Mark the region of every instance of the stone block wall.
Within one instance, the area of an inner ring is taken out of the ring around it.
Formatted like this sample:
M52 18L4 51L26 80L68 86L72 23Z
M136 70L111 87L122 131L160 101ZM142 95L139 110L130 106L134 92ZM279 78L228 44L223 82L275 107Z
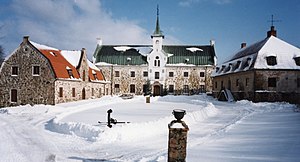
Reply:
M106 91L105 84L93 82L84 82L80 80L76 81L77 80L72 81L68 80L57 80L55 83L55 104L60 103L75 101L76 101L93 98L99 98L105 95L106 95ZM61 88L62 92L59 92ZM73 91L74 89L74 93L73 95ZM63 94L62 95L62 96L59 95Z
M23 42L11 55L3 64L1 68L0 79L0 107L23 105L24 104L54 104L54 85L55 77L48 60L42 55L33 47L28 44ZM17 102L11 102L11 89L16 90L17 94ZM40 75L33 75L33 66L39 66ZM17 67L18 71L18 75L12 75L12 67Z

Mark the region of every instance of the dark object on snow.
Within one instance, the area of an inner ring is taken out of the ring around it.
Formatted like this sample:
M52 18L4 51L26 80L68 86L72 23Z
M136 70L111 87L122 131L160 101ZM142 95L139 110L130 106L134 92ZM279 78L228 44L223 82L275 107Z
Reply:
M168 126L169 130L168 152L168 162L185 162L186 156L187 137L187 133L189 129L185 122L180 120L184 117L184 116L186 112L185 110L178 109L174 109L172 113L177 120L173 120ZM178 123L182 125L180 126L172 126L176 123Z
M112 128L112 124L119 124L117 123L122 124L129 123L131 122L118 122L116 119L112 118L111 117L111 113L114 112L110 109L106 112L108 113L107 118L107 122L102 122L98 121L99 125L101 123L107 123L107 126L110 128Z
M134 97L133 94L123 94L119 96L123 99L132 99Z
M172 113L177 120L177 121L181 121L181 120L184 116L186 113L186 111L181 109L174 109Z

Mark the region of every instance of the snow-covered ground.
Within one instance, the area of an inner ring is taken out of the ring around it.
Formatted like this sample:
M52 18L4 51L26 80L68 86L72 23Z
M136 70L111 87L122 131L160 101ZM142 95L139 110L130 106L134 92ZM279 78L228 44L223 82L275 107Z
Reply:
M132 99L124 100L116 96L106 96L99 99L86 100L77 102L59 104L55 106L41 105L32 106L28 105L16 107L0 109L0 148L0 162L38 162L45 161L50 162L59 161L63 162L68 161L97 162L102 161L112 162L117 161L167 161L168 133L168 123L174 119L172 109L184 109L188 112L183 119L190 128L188 135L187 162L208 161L300 161L300 113L294 111L295 105L284 103L254 103L247 101L231 102L219 102L205 95L195 95L193 96L177 96L151 97L151 103L146 103L144 96L136 96ZM108 108L113 110L112 117L120 121L129 121L129 124L118 124L109 129L104 123L99 125L97 121L106 121Z

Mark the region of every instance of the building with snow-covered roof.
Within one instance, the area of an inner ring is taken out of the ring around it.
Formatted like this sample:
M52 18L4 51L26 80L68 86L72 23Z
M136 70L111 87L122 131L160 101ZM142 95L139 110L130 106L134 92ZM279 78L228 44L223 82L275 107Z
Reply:
M101 70L91 63L87 58L85 49L74 51L61 50L43 45L30 41L28 36L25 36L22 43L20 45L13 53L4 60L0 70L0 107L7 106L13 106L27 104L54 104L71 101L75 101L90 98L96 98L109 93L109 85L101 71Z
M103 45L101 40L98 39L97 46L94 55L94 61L95 65L103 70L106 79L111 81L111 89L113 94L121 94L125 93L140 94L149 93L149 89L153 95L172 94L187 94L212 91L212 83L210 75L214 68L216 63L216 58L213 41L210 45L163 45L164 36L160 30L158 13L157 15L155 32L151 35L152 45Z
M276 31L274 26L272 26L270 31L268 31L266 38L247 47L243 43L241 49L229 60L217 66L212 75L214 81L213 92L215 97L224 97L227 95L223 95L224 89L230 90L236 100L247 99L257 102L262 101L285 101L293 103L300 103L299 99L300 97L300 49L276 37Z

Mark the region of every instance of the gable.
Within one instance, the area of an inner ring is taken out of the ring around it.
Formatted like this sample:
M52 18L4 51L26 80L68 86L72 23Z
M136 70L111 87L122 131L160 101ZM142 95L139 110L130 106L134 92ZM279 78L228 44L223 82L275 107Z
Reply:
M30 42L33 46L39 50L41 54L45 56L49 61L51 65L57 79L71 79L75 80L82 79L79 73L80 64L82 60L83 54L84 52L78 50L70 51L65 50L61 50L43 45L37 44L39 43ZM90 81L105 81L102 72L95 66L89 61L87 60L88 64L87 62L88 76Z

